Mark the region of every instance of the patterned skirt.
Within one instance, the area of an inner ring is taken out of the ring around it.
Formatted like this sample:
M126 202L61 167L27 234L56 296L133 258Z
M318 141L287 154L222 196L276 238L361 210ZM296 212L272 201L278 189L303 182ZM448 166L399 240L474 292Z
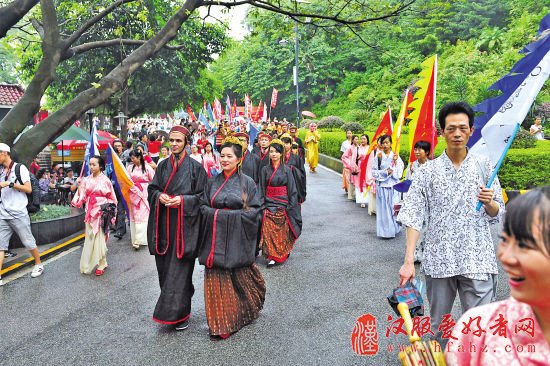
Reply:
M269 259L281 263L285 261L292 250L295 242L295 238L291 230L284 210L280 209L275 212L273 212L266 210L262 226L261 239L260 244L264 255Z
M221 335L234 333L257 318L263 306L265 299L266 287L265 282L257 266L253 263L251 266L233 270L215 269L217 268L205 269L205 280L204 284L206 316L211 335Z

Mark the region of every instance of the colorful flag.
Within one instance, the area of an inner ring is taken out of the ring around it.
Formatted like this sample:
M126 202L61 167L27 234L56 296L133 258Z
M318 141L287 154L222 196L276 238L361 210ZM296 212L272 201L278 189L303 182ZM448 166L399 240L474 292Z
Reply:
M271 108L275 108L278 100L278 90L274 88L273 88L271 100Z
M222 120L223 112L222 106L220 102L217 98L215 98L214 103L214 112L216 121Z
M413 100L412 95L408 88L405 92L404 98L398 118L395 125L392 136L392 149L395 154L399 154L400 147L400 143L402 127L408 114L408 109L409 103Z
M99 147L97 133L97 128L95 123L93 123L90 139L88 142L84 158L84 160L80 176L81 177L90 175L89 162L90 158L94 156L99 155Z
M234 99L234 103L232 107L231 106L230 121L234 122L233 121L237 116L237 108L236 99Z
M231 110L231 102L229 96L227 96L226 101L226 109L225 111L226 117L229 121L230 120Z
M258 107L254 116L254 121L258 121L262 119L263 117L263 111L262 100L260 100Z
M268 104L264 103L263 108L262 121L263 122L267 122L268 114L267 109L267 105Z
M365 185L366 179L366 168L372 151L377 148L377 139L384 135L392 135L393 127L390 107L389 106L385 113L376 131L371 140L368 152L367 153L367 158L362 161L360 167L360 189L362 193Z
M122 203L129 217L130 197L130 191L134 184L122 162L110 144L106 151L106 167L105 171L113 183L114 187L122 198Z
M411 120L409 124L409 136L414 136L409 141L409 151L413 151L414 144L419 141L425 141L431 143L431 149L430 153L432 154L437 144L437 132L435 110L436 95L437 75L437 54L422 62L423 69L419 75L422 78L414 84L420 89L414 94L414 99L408 106L415 109L408 115ZM415 154L411 153L409 161L412 163L416 160Z
M210 122L214 122L215 120L212 108L210 104L208 102L206 112L208 117L210 120Z
M502 94L484 101L474 107L475 111L485 113L475 118L474 127L474 132L469 141L470 152L487 156L496 165L504 156L507 150L507 145L517 127L525 118L538 94L548 78L550 73L550 27L550 13L541 22L538 35L539 39L525 47L522 52L528 54L515 64L509 73L490 87L489 90L500 90Z
M249 130L249 149L251 152L254 145L254 142L259 132L259 131L251 121L250 120L248 124Z
M187 111L192 121L197 121L197 117L195 115L193 111L189 105L187 105Z
M211 127L202 111L201 111L199 115L199 121L205 128L209 133L211 131Z

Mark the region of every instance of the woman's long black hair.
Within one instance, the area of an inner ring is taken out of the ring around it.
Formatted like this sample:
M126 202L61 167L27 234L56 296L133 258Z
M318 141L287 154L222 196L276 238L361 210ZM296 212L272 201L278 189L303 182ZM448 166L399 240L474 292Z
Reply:
M142 170L142 171L145 175L146 171L146 170L144 158L142 152L138 149L136 148L129 153L129 157L133 157L132 156L139 158ZM134 171L135 167L135 165L133 165L132 168L132 172Z

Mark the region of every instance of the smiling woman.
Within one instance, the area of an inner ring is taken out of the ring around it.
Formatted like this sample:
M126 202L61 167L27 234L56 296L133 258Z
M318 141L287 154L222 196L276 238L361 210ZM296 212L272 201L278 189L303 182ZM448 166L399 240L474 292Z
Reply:
M512 296L506 300L474 308L464 314L457 324L471 324L472 319L480 318L479 328L484 330L481 337L474 336L476 332L464 331L464 327L455 327L452 335L457 340L449 343L446 354L448 365L491 365L514 364L547 365L550 358L550 187L546 186L532 191L511 201L508 205L498 250L498 257L508 275ZM461 347L469 347L470 352L460 351Z

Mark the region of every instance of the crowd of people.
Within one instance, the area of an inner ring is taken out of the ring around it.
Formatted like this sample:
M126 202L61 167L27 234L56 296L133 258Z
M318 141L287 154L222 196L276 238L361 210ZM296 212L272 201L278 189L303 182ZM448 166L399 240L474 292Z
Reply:
M162 133L136 134L137 141L114 140L113 149L125 166L127 174L133 185L129 192L128 213L124 207L122 192L116 189L116 172L106 172L105 159L99 155L89 158L90 176L75 178L73 172L54 167L55 180L50 179L50 170L38 169L41 191L48 195L60 182L71 181L68 191L72 196L72 206L85 208L85 237L80 264L80 273L102 276L107 269L107 241L111 233L121 240L129 223L132 248L136 250L145 245L155 258L161 291L152 319L180 330L187 328L191 309L191 298L194 292L192 277L196 258L205 268L205 306L212 339L225 339L256 318L264 305L266 285L255 262L261 252L267 267L283 264L288 258L302 229L301 206L306 198L305 150L301 141L296 135L297 128L286 123L273 122L255 126L260 130L254 141L250 141L250 127L245 123L221 125L219 129L209 130L183 122L170 128L167 140ZM35 250L29 242L28 249Z
M196 261L205 266L204 289L206 316L212 340L225 339L258 317L265 301L266 284L256 263L260 252L268 268L287 262L302 229L301 207L307 196L305 162L309 165L310 173L314 173L318 162L318 146L321 136L314 123L310 125L303 144L296 135L297 127L284 123L270 122L251 126L259 132L251 142L252 127L246 123L223 124L217 129L194 128L190 123L174 124L167 135L139 134L135 145L117 140L112 144L133 183L128 210L132 247L136 250L145 245L155 259L159 280L160 294L153 313L153 321L182 330L188 327L194 286L192 278ZM445 347L440 325L445 315L450 313L457 293L466 316L481 314L492 316L504 311L513 319L528 315L536 319L534 329L537 354L507 354L508 361L550 359L549 287L550 249L550 195L548 187L534 190L514 200L506 212L498 178L487 188L492 164L487 158L470 154L466 145L473 131L474 111L466 103L447 103L439 112L438 120L447 145L445 151L435 159L430 156L432 148L429 142L419 140L414 146L415 161L405 168L403 161L392 149L392 135L378 136L373 146L366 134L357 137L349 130L341 149L344 169L342 185L349 199L359 202L376 216L376 236L387 239L397 237L403 227L406 232L406 247L403 264L399 271L401 285L411 282L416 276L415 262L420 262L425 277L432 329L437 340ZM120 239L126 230L126 213L122 207L122 198L105 172L105 160L99 155L89 160L90 176L76 179L72 171L36 169L42 192L50 192L61 179L73 196L72 205L86 208L85 238L80 265L80 273L102 276L107 268L107 240L111 231ZM11 233L16 232L35 259L32 277L39 277L44 270L33 239L23 201L30 189L29 172L21 165L21 179L16 176L9 146L0 143L0 186L2 190L0 209L0 251L6 251ZM450 364L497 364L493 356L454 352L449 347L448 358ZM497 256L510 278L511 299L495 304L498 269ZM519 344L525 341L518 337L498 338L488 336L473 340L455 330L454 338L464 342ZM490 225L501 221L505 224L497 253L491 236ZM394 189L404 175L411 186L405 194ZM482 210L474 209L479 201Z

